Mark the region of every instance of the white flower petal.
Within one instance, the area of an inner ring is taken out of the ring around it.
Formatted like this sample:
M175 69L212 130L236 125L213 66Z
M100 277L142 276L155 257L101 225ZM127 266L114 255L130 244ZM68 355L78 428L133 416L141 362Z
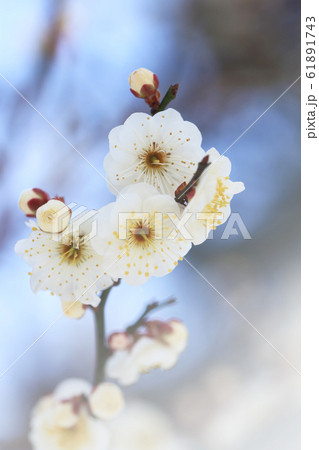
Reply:
M107 376L114 379L118 380L119 383L123 385L130 385L134 383L138 380L139 376L139 370L130 357L130 353L126 350L121 350L113 353L111 357L107 361L105 369Z
M123 192L123 197L119 196L115 202L102 209L97 217L98 238L92 240L92 244L95 249L99 248L101 254L104 249L104 264L109 275L115 278L122 278L129 284L137 285L146 282L150 276L162 276L170 272L177 266L178 262L191 249L191 241L185 238L175 230L176 226L168 214L172 214L176 221L181 213L181 208L170 196L157 193L155 188L145 183L140 183L126 188Z
M84 380L79 378L70 378L62 382L55 388L54 393L54 397L58 400L67 400L83 395L88 396L92 390L91 384Z
M90 408L93 414L98 418L102 420L108 420L117 416L120 414L124 407L124 400L122 392L119 387L112 383L105 383L100 384L94 388L89 397L89 402Z
M77 319L82 318L85 313L85 309L80 301L61 301L62 305L63 313L67 316L71 318Z

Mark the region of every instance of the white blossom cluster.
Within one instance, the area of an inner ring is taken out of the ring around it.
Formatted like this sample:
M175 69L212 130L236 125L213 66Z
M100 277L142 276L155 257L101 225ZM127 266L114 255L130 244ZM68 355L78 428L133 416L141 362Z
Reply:
M111 383L102 383L93 388L89 383L81 379L68 379L59 384L53 393L42 397L34 409L31 420L30 440L34 450L104 450L109 448L109 433L106 425L107 421L118 416L124 406L124 402L121 390L115 385Z
M85 312L80 304L96 306L99 301L99 291L108 287L119 278L136 285L146 282L151 276L164 276L174 269L192 247L201 243L208 237L208 231L225 222L229 216L231 197L245 188L241 182L232 182L229 178L231 167L230 160L213 149L205 153L201 146L202 139L201 134L195 125L182 119L181 115L172 108L153 116L143 113L134 113L120 126L113 129L109 136L110 151L105 158L104 165L110 190L117 195L116 200L96 211L90 211L91 217L88 221L85 214L82 224L77 218L70 221L70 211L60 200L51 200L36 211L37 222L32 223L29 237L17 243L15 250L32 266L31 286L34 291L47 290L59 296L70 316L79 317ZM178 201L178 188L190 182L198 165L206 155L210 164L193 186L186 205Z
M81 318L88 306L93 306L96 317L103 314L108 289L122 279L129 284L138 285L144 283L153 276L162 277L173 270L194 245L202 244L208 237L209 232L226 221L230 214L230 203L234 195L245 189L243 183L229 180L231 165L229 159L213 148L205 152L202 147L202 135L195 125L187 121L174 109L161 110L160 104L159 81L156 75L146 69L140 69L130 75L131 92L151 106L151 114L134 113L122 124L109 133L109 151L104 160L107 185L117 199L97 210L87 210L79 214L66 204L63 197L52 198L42 189L35 188L24 191L20 197L19 206L29 219L28 226L31 230L28 238L16 242L15 251L31 266L30 277L31 288L34 292L47 291L61 299L63 313L72 318ZM146 438L140 444L140 437L128 438L125 432L118 434L117 444L110 444L109 428L104 423L119 414L125 404L121 391L114 383L103 382L94 387L81 379L64 380L53 393L39 400L32 414L30 438L34 450L118 450L147 448L157 450L174 448L164 439L159 447ZM140 375L157 368L165 370L172 368L185 348L188 340L188 330L180 320L172 319L167 321L151 320L144 313L138 321L124 331L111 334L108 339L108 347L104 347L104 327L98 343L105 351L101 359L101 367L105 366L105 375L123 385L129 385L138 381ZM172 96L179 85L170 86ZM97 308L103 298L103 308Z
M42 397L36 406L32 414L30 438L34 450L164 450L189 450L190 448L177 433L168 417L153 405L145 402L139 401L128 402L123 413L109 421L101 421L82 412L76 424L72 425L66 421L68 413L64 413L55 409L56 405L56 392L51 395ZM83 380L69 380L73 383Z
M147 373L154 369L159 368L165 370L171 369L176 363L180 354L185 350L188 338L188 332L186 327L181 321L175 320L170 320L166 322L155 320L151 320L142 325L146 331L136 330L132 336L125 333L116 333L109 337L110 348L114 350L112 354L107 360L105 370L107 376L116 380L123 385L129 385L135 383L139 378L141 374Z

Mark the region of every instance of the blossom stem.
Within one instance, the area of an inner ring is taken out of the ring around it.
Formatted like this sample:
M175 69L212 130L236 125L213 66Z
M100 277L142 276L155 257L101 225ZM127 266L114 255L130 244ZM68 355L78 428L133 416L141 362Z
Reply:
M161 111L164 111L165 109L172 100L176 98L177 93L179 85L177 84L173 85L171 85L167 91L163 99L157 108L155 107L153 107L151 111L151 115L153 116L157 113Z
M139 327L143 325L146 318L150 312L156 309L158 310L159 309L175 303L176 302L175 298L171 298L167 300L162 302L160 302L156 301L147 305L144 311L140 317L131 326L127 327L126 332L129 333L134 333Z
M95 377L94 379L95 385L101 383L104 379L104 368L106 360L110 352L106 344L105 333L106 333L105 320L105 306L107 302L108 296L110 292L113 287L119 284L119 281L103 291L100 296L101 300L99 304L96 308L93 308L95 321L96 345L96 360Z

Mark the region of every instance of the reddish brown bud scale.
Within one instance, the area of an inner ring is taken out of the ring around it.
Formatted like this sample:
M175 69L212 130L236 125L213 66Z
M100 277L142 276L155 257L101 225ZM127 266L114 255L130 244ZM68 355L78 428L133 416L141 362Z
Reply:
M151 96L156 92L157 88L156 89L154 85L147 84L144 84L141 88L141 98L147 98Z
M27 204L30 209L35 212L32 214L26 214L28 218L29 217L35 217L37 209L47 203L47 200L45 200L37 198L31 198L33 199L29 200Z
M162 334L166 334L172 332L172 328L169 324L169 323L158 320L152 320L145 323L145 324L147 331L147 335L154 338L160 338Z
M187 183L185 182L183 182L175 191L175 196L177 197L180 192L186 187Z
M185 206L187 205L189 201L193 198L196 192L196 187L199 179L203 173L211 163L209 161L209 155L206 155L199 163L196 171L191 179L188 184L184 183L183 182L184 186L179 186L175 193L175 201Z
M141 98L140 94L132 89L130 88L131 93L136 97L139 98Z
M194 186L187 194L187 201L189 202L194 196L196 192L196 190Z
M25 213L27 217L35 217L37 209L47 203L50 199L50 195L41 189L37 188L29 189L22 192L21 196L20 194L19 205L20 209Z
M209 160L209 155L206 155L201 161L199 164L206 166Z
M157 90L159 86L159 80L156 74L154 74L153 77L153 83L156 89Z

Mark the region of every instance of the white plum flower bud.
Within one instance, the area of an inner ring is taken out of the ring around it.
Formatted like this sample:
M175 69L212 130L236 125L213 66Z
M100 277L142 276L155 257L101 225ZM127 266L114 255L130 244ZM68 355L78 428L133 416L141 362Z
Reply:
M108 339L108 344L110 348L114 351L119 350L124 350L130 347L133 342L133 339L131 335L130 335L126 332L115 332L110 335Z
M95 387L89 397L89 405L92 413L98 418L102 420L107 420L112 418L116 416L121 412L124 407L124 400L122 392L119 387L112 383L102 383Z
M146 98L154 95L158 89L159 83L158 77L154 73L149 70L144 68L140 68L131 73L129 77L129 82L131 91L136 97L141 98Z
M162 338L167 344L174 348L176 352L180 353L184 351L186 347L188 339L188 331L185 325L181 321L175 320L170 320L168 323L172 329L169 333L165 333Z
M61 302L62 304L62 308L63 312L67 317L76 319L80 319L85 313L86 308L85 307L80 301L76 301L72 300L68 301L66 300Z
M20 196L19 203L19 207L23 212L25 214L29 217L35 217L37 209L49 201L50 197L46 192L42 190L37 188L29 189L22 192Z
M40 229L45 232L52 233L59 233L66 229L70 221L71 217L71 211L69 207L65 205L62 201L54 199L49 201L45 204L37 209L36 216Z

